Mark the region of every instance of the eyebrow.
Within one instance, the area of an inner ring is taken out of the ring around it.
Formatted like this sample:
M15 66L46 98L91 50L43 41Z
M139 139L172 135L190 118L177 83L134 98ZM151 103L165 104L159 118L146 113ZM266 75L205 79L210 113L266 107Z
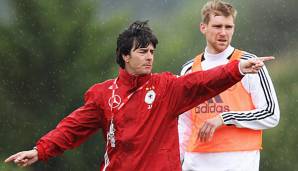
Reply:
M139 50L147 51L151 50L149 51L154 51L155 49L142 48L139 48Z

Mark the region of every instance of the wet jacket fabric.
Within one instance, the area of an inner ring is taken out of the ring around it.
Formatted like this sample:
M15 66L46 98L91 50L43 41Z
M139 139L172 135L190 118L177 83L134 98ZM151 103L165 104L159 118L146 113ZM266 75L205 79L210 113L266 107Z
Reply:
M105 167L107 171L181 171L179 155L179 149L177 123L178 115L192 108L223 91L239 81L243 77L239 71L239 61L234 61L224 66L220 66L210 70L194 72L184 76L178 77L170 73L151 74L140 76L134 76L129 74L124 70L120 69L117 81L115 87L114 79L93 85L84 95L84 105L71 113L60 122L55 129L51 131L40 139L37 143L38 154L39 160L46 160L60 154L64 151L78 146L82 143L91 135L101 129L105 138L109 128L112 115L110 108L109 101L112 95L112 90L115 89L115 94L117 94L122 102L131 94L130 100L126 101L122 108L114 113L115 137L116 140L115 147L107 146L107 153L109 157L109 165ZM101 171L104 167L104 163L101 163Z

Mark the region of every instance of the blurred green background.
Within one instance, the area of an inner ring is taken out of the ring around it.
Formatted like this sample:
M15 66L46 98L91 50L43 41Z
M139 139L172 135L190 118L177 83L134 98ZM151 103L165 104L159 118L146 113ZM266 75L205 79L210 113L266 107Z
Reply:
M64 117L82 104L82 95L93 84L116 76L118 71L115 61L114 51L116 47L116 39L119 33L135 20L144 20L149 19L152 27L159 39L159 43L155 57L154 72L169 71L178 74L182 64L203 50L205 46L205 41L198 29L200 18L200 9L207 0L129 0L123 1L116 0L0 0L0 161L0 171L64 171L99 170L100 163L103 159L104 145L100 131L79 148L66 152L61 156L50 160L46 163L39 162L28 168L20 169L12 164L5 164L1 161L11 154L23 150L31 149L38 138L52 129ZM298 151L298 117L294 116L298 113L298 79L297 75L298 67L298 21L297 0L229 0L239 10L236 22L236 29L232 45L260 56L269 55L274 55L277 59L267 64L277 92L281 111L281 119L278 127L264 132L264 148L261 154L260 171L298 171L297 157Z

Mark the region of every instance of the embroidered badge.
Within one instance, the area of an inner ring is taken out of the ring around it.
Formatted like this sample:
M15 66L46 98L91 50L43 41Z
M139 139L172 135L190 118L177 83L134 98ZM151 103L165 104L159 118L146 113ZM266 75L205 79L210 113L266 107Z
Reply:
M148 109L151 109L152 107L152 103L154 102L156 95L155 91L154 90L154 86L153 86L149 88L146 88L147 92L145 96L145 100L144 98L145 103L149 104L148 105Z
M153 90L149 90L151 91L148 91L145 97L145 103L149 104L150 106L152 104L155 99L156 94L155 93Z

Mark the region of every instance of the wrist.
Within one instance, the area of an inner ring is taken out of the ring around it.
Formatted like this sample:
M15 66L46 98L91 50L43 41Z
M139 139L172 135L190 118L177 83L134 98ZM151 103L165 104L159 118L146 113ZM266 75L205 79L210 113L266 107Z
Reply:
M36 152L38 156L38 148L36 146L31 149Z
M219 117L221 121L221 125L224 125L225 124L223 118L221 114L219 114L219 116L217 117Z
M243 76L247 73L243 73L245 72L241 70L242 66L241 68L241 61L239 61L238 66L239 71L242 76Z

